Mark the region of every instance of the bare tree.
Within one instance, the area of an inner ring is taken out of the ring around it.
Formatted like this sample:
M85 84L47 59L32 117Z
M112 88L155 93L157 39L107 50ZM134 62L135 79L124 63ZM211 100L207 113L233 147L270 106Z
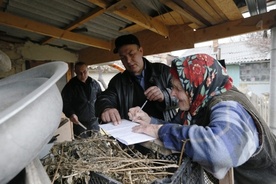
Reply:
M240 37L241 41L248 41L248 44L253 47L257 47L255 48L261 51L261 52L266 53L270 51L271 47L271 35L270 30L267 30L263 31L255 32L243 35Z

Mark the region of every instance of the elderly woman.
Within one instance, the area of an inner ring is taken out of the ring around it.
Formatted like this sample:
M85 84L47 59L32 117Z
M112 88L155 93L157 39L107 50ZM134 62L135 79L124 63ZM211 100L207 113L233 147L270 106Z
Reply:
M217 60L206 54L197 54L173 60L171 69L173 88L171 94L179 99L179 112L172 122L166 122L150 117L138 107L131 108L129 111L129 118L141 124L133 128L133 132L144 133L159 138L163 143L166 148L180 151L183 145L185 146L185 154L193 160L201 165L209 172L219 179L223 178L230 168L234 167L234 178L236 184L261 184L259 183L271 184L276 182L276 138L251 103L244 94L240 92L233 86L231 77L227 75L225 68L222 67Z

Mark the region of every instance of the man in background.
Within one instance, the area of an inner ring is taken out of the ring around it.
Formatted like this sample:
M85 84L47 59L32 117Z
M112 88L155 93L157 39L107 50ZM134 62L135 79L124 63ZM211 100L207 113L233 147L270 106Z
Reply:
M91 131L99 131L98 119L95 115L95 102L98 94L101 93L101 88L98 82L92 78L88 76L88 69L86 64L82 62L77 62L75 65L75 70L76 76L71 79L65 86L61 92L63 101L63 111L66 116L73 122L73 127L74 135L79 137L84 138L91 136ZM80 124L84 125L87 129L86 131Z

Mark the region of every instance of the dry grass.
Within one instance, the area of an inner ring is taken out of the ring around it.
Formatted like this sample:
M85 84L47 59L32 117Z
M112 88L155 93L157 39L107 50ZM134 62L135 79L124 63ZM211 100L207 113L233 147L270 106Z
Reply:
M85 139L79 139L69 142L58 143L51 148L51 153L41 160L49 176L53 183L84 183L88 184L90 177L90 171L98 172L125 184L146 184L151 183L157 179L161 179L168 176L173 174L167 170L175 170L178 166L175 161L159 159L157 155L152 152L151 154L145 155L130 147L121 146L115 139L96 133L92 137Z

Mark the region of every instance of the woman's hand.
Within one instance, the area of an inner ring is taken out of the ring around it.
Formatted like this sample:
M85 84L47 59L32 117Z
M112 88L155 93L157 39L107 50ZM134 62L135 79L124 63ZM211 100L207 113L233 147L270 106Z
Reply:
M129 119L142 125L145 124L149 124L151 120L151 119L150 115L149 117L147 113L142 110L141 109L141 108L137 106L137 107L130 108L128 113Z
M146 134L155 138L158 138L158 132L160 128L163 125L149 124L145 124L141 125L138 125L133 127L132 130L133 132L138 133L142 133Z

